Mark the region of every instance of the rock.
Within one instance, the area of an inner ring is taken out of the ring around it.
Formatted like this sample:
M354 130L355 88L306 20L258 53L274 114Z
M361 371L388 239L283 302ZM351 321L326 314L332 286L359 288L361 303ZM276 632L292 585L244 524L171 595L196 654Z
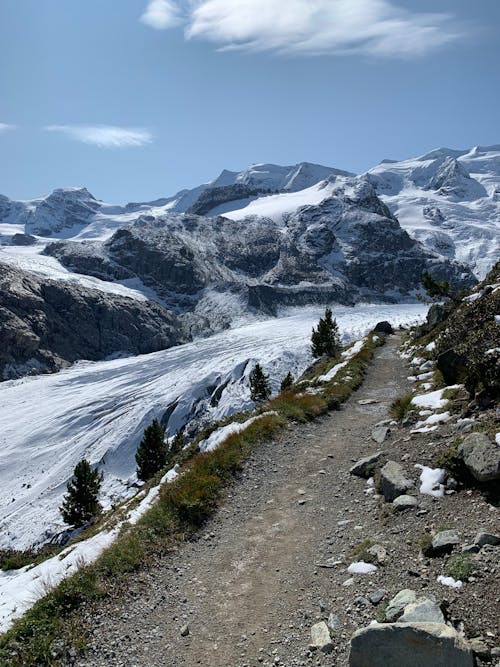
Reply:
M465 554L475 554L479 553L480 549L480 548L477 544L474 544L470 545L466 545L462 547L461 552Z
M415 509L418 505L418 501L416 497L407 495L400 495L393 501L393 505L398 511L402 511L410 509Z
M181 629L180 631L180 635L183 637L185 637L189 636L190 632L189 627L186 623Z
M339 629L342 625L342 623L340 619L336 614L332 613L330 613L328 617L327 625L330 630L335 631Z
M402 615L406 606L416 602L417 598L416 592L411 589L402 589L395 597L390 600L385 612L385 619L389 622L394 622Z
M488 661L491 657L491 650L484 642L481 637L472 638L472 639L468 642L474 654L481 658Z
M452 310L452 306L448 304L432 304L430 307L426 318L429 329L432 329L446 320L450 314Z
M387 558L387 552L386 548L378 544L376 544L371 546L367 549L367 553L371 555L375 560L379 564L384 564Z
M500 536L498 535L484 532L480 532L475 536L474 544L480 547L480 548L486 545L496 546L500 546Z
M375 591L368 593L367 597L370 602L375 606L379 604L384 598L386 594L385 590L380 589L380 590Z
M392 335L394 332L392 325L387 321L382 321L378 323L377 323L373 331L376 333L381 333L387 335Z
M480 482L488 482L500 479L500 448L495 444L483 433L471 433L465 437L458 447L458 454L463 460L465 465L476 480Z
M317 623L311 627L311 638L310 649L315 649L320 650L325 653L330 653L333 649L330 633L327 624L323 621L318 623Z
M469 646L454 629L442 623L393 623L389 624L374 624L357 631L352 637L348 667L473 667L474 663L472 651Z
M446 553L450 553L456 545L460 544L460 538L459 534L455 529L437 532L437 534L433 536L431 544L431 551L432 555L440 555Z
M388 461L380 471L380 487L383 495L386 501L391 502L397 497L404 494L414 486L412 481L406 478L402 467L397 463L393 461Z
M372 439L379 444L383 443L390 431L390 429L386 426L378 426L373 429L371 435Z
M439 606L432 600L425 598L406 606L402 615L397 621L401 623L444 623L445 619Z
M383 451L380 451L367 457L361 459L352 466L349 474L364 478L369 478L373 473L381 459L383 455Z

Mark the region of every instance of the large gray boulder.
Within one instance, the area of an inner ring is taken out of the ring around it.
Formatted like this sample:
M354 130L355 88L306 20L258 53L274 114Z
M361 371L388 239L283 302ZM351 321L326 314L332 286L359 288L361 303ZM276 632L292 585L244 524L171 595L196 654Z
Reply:
M458 448L458 454L462 459L465 465L474 478L479 482L488 482L500 479L500 448L495 444L483 433L472 433L466 436Z
M403 589L394 596L389 602L385 612L385 620L389 622L394 622L401 616L408 605L417 602L417 596L415 591L411 589Z
M357 631L352 637L349 660L349 667L473 667L474 663L473 655L469 646L458 634L455 630L442 623L392 623L390 624L374 624Z
M452 529L438 532L433 536L431 544L431 551L432 555L440 555L446 553L450 553L454 547L460 544L460 536L457 530Z
M386 501L391 502L399 496L407 494L405 493L414 488L413 482L407 478L401 465L393 461L388 461L383 467L380 472L380 488Z
M439 606L434 601L427 598L423 598L406 606L402 615L398 620L401 623L444 623L445 619Z

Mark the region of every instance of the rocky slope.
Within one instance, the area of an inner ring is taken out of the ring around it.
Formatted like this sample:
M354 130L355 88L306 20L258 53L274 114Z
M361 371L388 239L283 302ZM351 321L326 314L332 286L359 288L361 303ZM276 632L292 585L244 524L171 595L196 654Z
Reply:
M143 302L87 289L72 283L44 279L0 263L0 338L2 342L0 353L0 378L5 379L33 372L53 371L79 359L98 360L115 353L140 354L157 351L185 341L178 318L154 302Z

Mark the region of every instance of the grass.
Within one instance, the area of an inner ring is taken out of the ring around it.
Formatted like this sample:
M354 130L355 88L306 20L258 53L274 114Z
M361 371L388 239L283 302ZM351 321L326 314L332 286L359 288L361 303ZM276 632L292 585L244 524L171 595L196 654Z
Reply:
M22 551L14 550L4 550L0 551L0 570L6 571L13 570L17 570L30 565L34 566L53 556L62 551L66 547L58 546L43 546L39 551L29 550Z
M457 554L449 559L446 564L446 575L452 577L456 580L459 580L467 582L474 572L475 568L473 560L470 554Z
M432 535L428 533L423 533L419 538L418 542L420 550L424 556L429 556L432 552Z
M89 611L99 598L111 595L125 585L129 577L176 549L179 542L190 538L217 509L227 488L240 473L245 460L257 445L268 442L289 422L305 422L325 413L328 409L337 408L360 386L375 349L384 343L381 336L375 341L371 335L363 348L335 378L335 383L327 383L318 389L319 393L311 394L299 391L297 385L290 390L282 393L260 408L261 416L240 433L231 435L214 451L200 454L198 443L223 424L218 423L200 433L190 447L179 455L178 461L182 467L182 473L174 482L163 487L158 500L133 527L124 523L118 538L92 565L86 566L51 590L40 600L5 634L0 637L0 666L58 665L64 660L64 650L55 654L53 648L55 640L64 646L85 650L87 631L81 609L86 607ZM230 421L246 421L250 413L233 416ZM161 473L144 487L144 491L158 483L161 476ZM24 556L14 555L12 563L25 563ZM124 511L123 504L119 509L123 519Z
M399 421L403 421L406 417L411 409L412 401L414 395L413 393L409 393L404 396L396 399L390 406L390 416Z
M362 561L368 563L376 563L377 560L375 555L369 552L370 547L374 546L375 542L370 539L365 539L354 547L350 553L350 558L354 561Z
M434 467L446 469L447 473L459 481L462 481L466 472L464 464L461 458L458 454L458 446L461 441L461 438L455 438L449 447L439 454L434 457L433 462Z

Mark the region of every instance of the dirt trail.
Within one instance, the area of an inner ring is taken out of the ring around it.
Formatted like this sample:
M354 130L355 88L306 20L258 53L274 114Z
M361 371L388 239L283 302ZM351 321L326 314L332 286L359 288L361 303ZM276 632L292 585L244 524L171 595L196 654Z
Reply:
M400 338L394 335L383 348L378 349L363 386L341 409L309 425L291 427L275 441L259 448L246 466L242 480L235 485L227 501L196 542L183 546L179 552L133 582L126 599L109 603L95 620L91 651L78 665L171 667L184 666L229 667L279 664L289 666L314 664L343 665L351 630L349 619L354 592L341 583L349 578L344 566L337 570L320 567L330 557L345 558L353 544L370 535L370 512L364 511L372 499L355 490L347 472L353 461L377 449L370 436L373 424L387 417L387 408L395 397L407 391L406 373L397 354ZM310 626L325 615L325 608L340 615L343 626L336 637L337 653L329 656L307 654ZM180 629L188 623L190 636L182 637ZM377 403L360 405L365 399L373 399Z

